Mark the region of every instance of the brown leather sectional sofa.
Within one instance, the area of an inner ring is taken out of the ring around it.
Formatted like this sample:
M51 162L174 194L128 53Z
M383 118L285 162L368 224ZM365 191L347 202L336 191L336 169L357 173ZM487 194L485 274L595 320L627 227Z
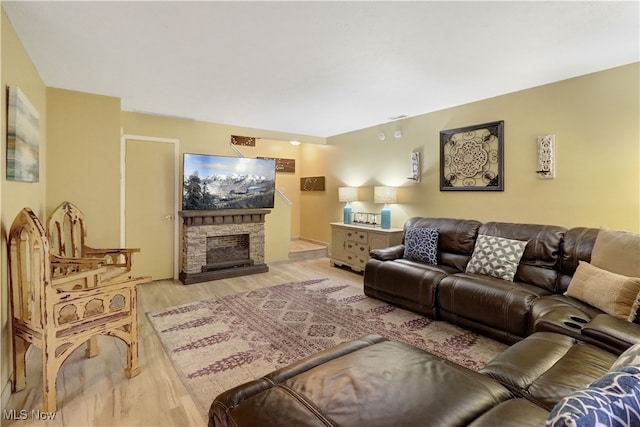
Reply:
M503 223L437 218L411 218L404 227L430 227L440 230L436 265L404 259L404 245L374 251L365 271L364 284L366 294L431 317L452 322L513 345L477 373L408 345L377 336L370 336L326 350L254 381L238 386L216 397L209 411L209 426L350 426L354 427L427 426L565 426L571 421L580 426L599 425L640 425L640 325L614 317L580 300L564 295L580 260L588 262L599 230L584 228L566 229L554 226ZM465 272L479 233L528 242L518 265L513 282Z
M618 356L600 348L560 334L540 331L517 343L495 358L482 370L475 372L406 344L373 335L334 347L255 380L229 390L216 397L209 411L209 426L313 427L321 426L368 427L454 427L459 426L482 427L543 427L548 419L559 419L553 426L566 426L564 416L578 418L569 412L578 406L574 398L599 392L606 384L589 386L594 381L608 380L607 385L623 375L635 382L632 390L621 390L619 398L598 396L600 402L611 403L603 408L593 408L593 401L588 401L586 414L578 414L579 426L594 426L587 417L599 416L600 426L609 425L604 420L612 406L618 411L616 417L629 419L628 423L609 424L619 426L640 426L638 399L640 395L640 344L630 347L635 356ZM633 398L630 403L625 400L629 395Z
M564 295L580 260L588 262L599 230L594 228L577 228L567 229L560 226L490 222L483 224L477 221L445 218L415 218L407 221L404 228L423 227L439 229L438 252L438 264L429 264L403 259L404 245L371 251L372 258L366 266L364 274L364 291L366 295L383 300L430 317L447 321L507 343L514 343L537 331L559 332L618 353L629 347L640 332L640 326L615 318L584 302ZM512 282L484 275L465 273L465 268L472 255L476 238L480 234L484 234L528 242Z

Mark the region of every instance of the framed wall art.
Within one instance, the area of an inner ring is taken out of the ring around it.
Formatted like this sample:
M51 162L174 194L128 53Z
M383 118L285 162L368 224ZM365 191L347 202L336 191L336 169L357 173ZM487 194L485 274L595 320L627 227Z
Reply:
M31 182L39 182L39 114L24 94L18 87L13 86L8 88L7 131L7 153L6 176L8 180Z
M504 191L503 156L503 143L504 121L497 121L488 123L441 131L440 136L440 191Z

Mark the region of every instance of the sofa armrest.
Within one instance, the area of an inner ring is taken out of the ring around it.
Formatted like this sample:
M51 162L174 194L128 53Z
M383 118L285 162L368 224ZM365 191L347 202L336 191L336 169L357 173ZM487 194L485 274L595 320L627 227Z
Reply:
M606 344L616 349L621 353L632 345L640 342L640 325L616 318L607 314L599 314L592 319L582 328L581 332L585 337L589 337Z
M390 247L377 249L372 249L369 253L371 258L376 259L382 261L388 261L398 259L403 257L404 251L405 246L402 244Z

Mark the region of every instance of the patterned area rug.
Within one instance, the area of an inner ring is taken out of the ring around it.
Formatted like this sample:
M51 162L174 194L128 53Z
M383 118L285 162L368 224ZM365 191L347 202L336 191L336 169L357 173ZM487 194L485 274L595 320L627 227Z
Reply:
M205 415L213 400L218 394L232 387L260 377L276 369L338 344L373 333L410 344L477 371L508 346L450 324L429 319L378 300L367 297L356 287L328 279L318 279L281 285L175 307L159 312L147 314L167 352L193 398Z

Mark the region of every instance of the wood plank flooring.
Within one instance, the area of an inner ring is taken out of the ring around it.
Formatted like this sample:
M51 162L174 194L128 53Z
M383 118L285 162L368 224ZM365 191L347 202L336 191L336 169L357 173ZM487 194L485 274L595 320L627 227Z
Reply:
M185 303L252 290L284 283L323 277L334 278L361 288L363 279L362 275L330 266L328 258L270 263L268 273L233 278L184 286L179 281L161 280L138 286L138 296L139 348L141 373L128 381L123 374L126 364L126 348L118 338L99 337L100 355L90 359L84 358L84 345L72 354L62 366L57 379L58 399L58 410L53 420L41 420L36 417L42 408L42 398L41 351L35 348L30 348L27 355L27 389L11 395L6 408L3 408L2 426L181 426L207 426L206 414L198 413L195 405L173 367L145 314Z

